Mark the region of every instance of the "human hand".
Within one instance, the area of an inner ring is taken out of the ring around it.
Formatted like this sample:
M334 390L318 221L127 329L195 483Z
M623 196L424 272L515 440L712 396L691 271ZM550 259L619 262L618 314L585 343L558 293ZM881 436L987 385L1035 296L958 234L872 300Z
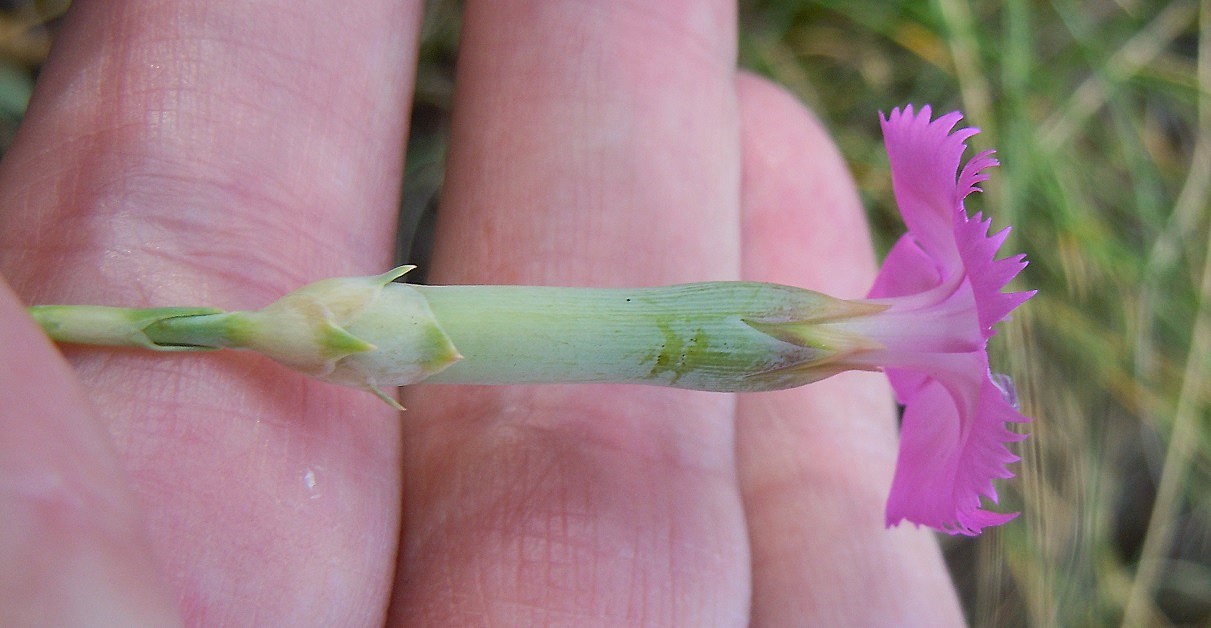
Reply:
M305 380L255 356L218 354L180 359L105 350L72 350L78 385L6 293L4 301L0 512L27 525L3 527L0 608L23 608L32 618L57 609L94 618L95 606L207 624L270 617L277 623L555 624L957 623L961 618L936 545L927 531L882 528L882 513L895 455L895 418L882 376L850 374L797 390L740 396L621 386L469 387L419 386L406 392L402 418L367 395ZM320 277L377 273L389 266L419 3L372 2L344 5L281 3L75 3L23 129L0 174L0 268L26 302L254 307ZM825 134L792 100L758 79L735 75L735 8L724 2L650 3L481 2L466 8L449 166L432 282L630 286L740 278L793 284L848 298L864 295L875 272L856 194Z

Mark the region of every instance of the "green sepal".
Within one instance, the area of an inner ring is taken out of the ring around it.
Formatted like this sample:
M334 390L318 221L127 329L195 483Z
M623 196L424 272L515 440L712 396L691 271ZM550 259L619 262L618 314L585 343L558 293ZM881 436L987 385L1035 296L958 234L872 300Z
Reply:
M401 265L377 276L376 280L380 282L380 285L385 285L392 282L417 268L415 265Z
M142 336L149 344L143 346L162 352L206 351L227 347L227 330L226 321L230 314L222 310L211 308L167 307L142 310L136 312L146 313L145 322L141 328Z
M797 321L787 322L768 322L744 319L743 322L754 329L776 339L796 346L815 349L836 354L847 354L857 351L879 349L881 345L861 335L831 327L827 324Z
M329 320L323 323L320 330L321 353L325 359L337 360L355 354L374 350L376 346L350 333L333 321Z

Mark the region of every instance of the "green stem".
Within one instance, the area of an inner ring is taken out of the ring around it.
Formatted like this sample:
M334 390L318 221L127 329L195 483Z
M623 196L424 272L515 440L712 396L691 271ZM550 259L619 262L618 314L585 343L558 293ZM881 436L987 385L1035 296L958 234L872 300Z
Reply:
M45 305L28 307L28 311L52 340L67 343L113 346L129 346L161 351L204 351L230 346L225 340L227 326L221 322L230 318L230 314L213 308L185 307L148 308L144 309L83 305Z
M605 289L505 286L421 286L392 282L409 269L402 267L379 276L330 279L307 285L256 311L227 312L206 308L131 309L93 306L35 306L29 310L50 337L61 342L142 347L162 351L204 350L228 347L255 350L301 372L329 381L369 389L386 398L380 388L419 382L485 384L589 382L639 383L714 391L772 390L802 385L856 366L844 358L870 347L870 342L835 323L882 312L885 306L840 300L793 287L753 282L713 282L640 289Z

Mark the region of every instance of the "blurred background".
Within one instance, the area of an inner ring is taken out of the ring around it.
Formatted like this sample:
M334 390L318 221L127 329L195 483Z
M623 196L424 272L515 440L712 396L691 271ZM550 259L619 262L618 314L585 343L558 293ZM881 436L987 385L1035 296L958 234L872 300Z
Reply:
M974 149L996 148L1002 165L968 207L992 214L995 227L1015 226L1004 252L1024 251L1032 262L1015 285L1040 291L993 339L994 368L1013 374L1025 413L1034 417L1014 480L1001 483L1003 503L1024 513L1018 520L975 539L943 537L942 541L973 626L1211 625L1211 224L1211 1L1059 0L757 0L741 2L740 64L789 88L824 120L845 153L861 189L881 252L904 230L895 211L876 113L904 103L932 103L937 111L962 110L983 133L973 139ZM453 0L429 0L424 30L402 211L400 255L425 268L428 237L442 180L461 4ZM67 0L0 1L0 148L8 147Z

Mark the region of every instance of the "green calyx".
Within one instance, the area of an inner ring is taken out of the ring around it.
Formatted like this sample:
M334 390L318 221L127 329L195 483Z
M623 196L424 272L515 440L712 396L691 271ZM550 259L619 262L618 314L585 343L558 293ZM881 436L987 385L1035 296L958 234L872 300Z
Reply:
M842 342L825 334L828 323L882 311L883 306L844 301L792 287L753 282L707 282L645 289L601 289L511 286L418 286L442 327L466 358L429 378L432 382L497 384L569 382L639 383L711 391L761 391L798 386L837 373L840 356L863 346L858 337Z

